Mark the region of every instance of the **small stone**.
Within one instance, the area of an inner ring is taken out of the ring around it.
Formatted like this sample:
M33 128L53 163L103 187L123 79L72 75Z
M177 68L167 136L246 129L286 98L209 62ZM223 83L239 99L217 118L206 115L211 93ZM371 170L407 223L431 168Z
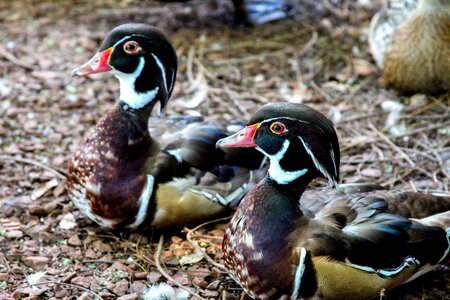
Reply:
M148 274L148 272L135 272L134 274L134 278L135 280L146 279L146 278Z
M116 296L111 293L106 291L101 291L103 292L99 292L99 296L103 298L104 299L114 299L115 297Z
M27 256L29 257L24 257L22 260L25 265L31 268L36 271L39 271L44 270L47 265L49 261L49 258L45 257L37 256Z
M68 214L64 215L59 224L59 227L64 230L67 230L75 228L77 224L75 218L72 213L66 213Z
M174 280L182 285L189 285L189 280L186 274L178 272L173 276L173 278Z
M204 280L204 278L202 277L195 277L192 279L192 283L197 286L204 288L209 284Z
M376 71L376 69L368 60L362 59L353 59L353 67L356 74L364 77L368 76L372 74Z
M107 253L112 251L112 249L110 245L104 243L100 240L96 240L92 245L94 249L103 253Z
M57 208L58 204L59 203L54 202L50 202L50 203L45 204L43 208L46 213L49 214L55 210Z
M68 241L68 245L76 247L78 247L83 245L81 241L78 236L78 235L75 234L70 237Z
M24 234L23 233L22 231L18 230L11 230L6 232L5 237L9 239L17 239L22 238Z
M215 278L218 278L222 276L222 274L221 270L216 267L213 267L211 270L210 275Z
M74 271L78 271L82 272L86 269L85 268L82 262L78 261L76 261L74 267Z
M217 299L219 295L219 292L210 290L206 290L202 292L202 296L210 298L208 297L210 297L214 299Z
M172 243L180 244L183 240L183 239L177 236L172 236L171 239Z
M36 215L41 216L46 214L46 212L42 206L38 205L30 205L28 208L29 213L33 215Z
M54 241L55 237L54 235L50 233L45 231L41 231L40 233L39 231L38 238L39 240L47 244L52 244Z
M217 290L221 282L221 280L216 280L212 282L206 287L206 288L210 290Z
M61 272L62 271L54 268L50 268L46 270L46 274L54 276L59 275Z
M58 299L64 299L69 298L71 294L70 290L69 290L65 288L61 288L55 291L55 297Z
M134 294L130 294L122 296L116 299L119 300L137 300L138 298L138 294L136 293L132 293Z
M8 281L9 275L9 273L0 273L0 281Z
M162 274L158 272L154 271L152 272L150 272L147 276L147 281L148 281L153 284L159 282L162 277Z
M414 107L418 107L425 106L429 101L427 100L427 96L423 94L414 94L410 99L410 105Z
M96 292L100 291L104 288L99 284L100 283L96 281L92 281L90 286L90 290Z
M72 272L68 274L64 277L63 278L61 281L64 283L67 283L71 281L77 274L76 272Z
M90 259L96 259L100 256L92 249L90 248L86 250L85 254L85 258Z
M116 283L113 289L113 292L117 295L122 296L126 294L128 292L129 288L129 282L125 279L123 279Z
M365 176L366 177L378 178L381 177L382 173L381 170L373 168L368 168L361 170L361 175Z
M141 281L135 281L131 286L130 291L134 293L138 293L140 292L148 286L143 282Z
M77 298L77 300L92 300L91 294L88 292L84 292L82 295Z
M89 288L91 283L91 278L89 277L84 277L80 276L72 279L71 282L72 284L79 285L86 288Z
M112 271L114 271L118 270L131 274L132 272L132 270L126 265L120 262L114 262L108 269Z
M220 236L220 237L224 236L224 230L219 229L215 229L209 232L209 234L213 236Z

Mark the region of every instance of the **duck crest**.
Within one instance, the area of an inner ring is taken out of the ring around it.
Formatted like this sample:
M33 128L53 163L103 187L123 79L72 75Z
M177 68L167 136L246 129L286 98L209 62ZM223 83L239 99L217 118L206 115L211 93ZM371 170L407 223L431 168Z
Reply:
M149 203L153 192L149 191L153 183L153 178L146 175L147 161L151 154L157 150L158 146L149 135L147 123L140 116L129 111L122 105L116 104L99 122L90 133L85 141L76 152L69 164L69 172L68 185L72 198L77 206L81 207L84 212L102 226L111 227L119 227L131 224L137 227L136 220L143 222L142 214L138 217L141 206ZM122 214L125 206L129 214ZM140 201L134 201L142 196L146 196Z

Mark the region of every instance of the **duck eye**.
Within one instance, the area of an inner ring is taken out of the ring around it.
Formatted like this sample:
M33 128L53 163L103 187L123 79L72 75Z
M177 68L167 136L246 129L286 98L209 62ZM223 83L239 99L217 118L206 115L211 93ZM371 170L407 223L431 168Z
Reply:
M286 129L285 125L279 122L275 122L271 124L270 129L273 133L278 134L278 135L283 133L287 130Z
M139 44L137 42L133 41L128 41L130 42L125 43L123 47L124 51L129 54L137 54L139 50Z

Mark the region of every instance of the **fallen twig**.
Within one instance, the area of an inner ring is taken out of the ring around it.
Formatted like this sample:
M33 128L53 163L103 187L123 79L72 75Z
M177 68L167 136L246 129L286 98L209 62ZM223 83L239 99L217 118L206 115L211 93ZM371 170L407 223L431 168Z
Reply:
M192 235L194 232L202 227L212 223L218 222L231 219L229 218L231 217L224 217L226 218L222 218L210 221L203 223L192 229L186 229L187 231L187 236L186 234L187 239L196 250L200 251L205 259L213 265L221 269L226 271L225 267L223 265L216 262L208 255L204 249L200 247L197 243L192 240L193 236Z
M197 297L202 300L207 300L198 294L185 287L168 274L161 265L160 258L164 242L164 237L161 233L160 237L157 250L154 257L156 266L159 272L168 280L175 283L178 287L186 291L192 295Z
M44 282L31 284L28 284L17 288L24 288L33 286L51 284L62 285L67 286L85 291L92 295L97 299L103 300L103 299L100 295L89 289L82 286L77 285L58 281L48 281Z
M15 57L15 56L3 47L0 44L0 55L15 65L16 65L29 70L35 70L36 68L36 67Z
M55 174L56 175L61 179L65 180L67 178L67 174L66 171L49 166L39 162L31 159L21 158L13 156L7 155L0 155L0 160L5 160L18 162L32 165L37 166Z
M397 152L406 160L411 167L415 167L416 165L407 154L396 145L384 134L380 131L371 123L369 123L369 127L384 141L387 143Z

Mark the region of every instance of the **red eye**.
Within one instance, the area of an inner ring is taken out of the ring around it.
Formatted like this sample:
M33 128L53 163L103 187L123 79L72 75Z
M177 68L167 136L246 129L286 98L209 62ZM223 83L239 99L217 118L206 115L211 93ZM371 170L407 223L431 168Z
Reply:
M137 54L140 48L138 43L134 41L128 41L130 42L125 43L123 47L124 51L129 54Z
M278 134L278 135L283 133L287 130L286 129L285 125L279 122L275 122L271 124L270 129L273 133Z

